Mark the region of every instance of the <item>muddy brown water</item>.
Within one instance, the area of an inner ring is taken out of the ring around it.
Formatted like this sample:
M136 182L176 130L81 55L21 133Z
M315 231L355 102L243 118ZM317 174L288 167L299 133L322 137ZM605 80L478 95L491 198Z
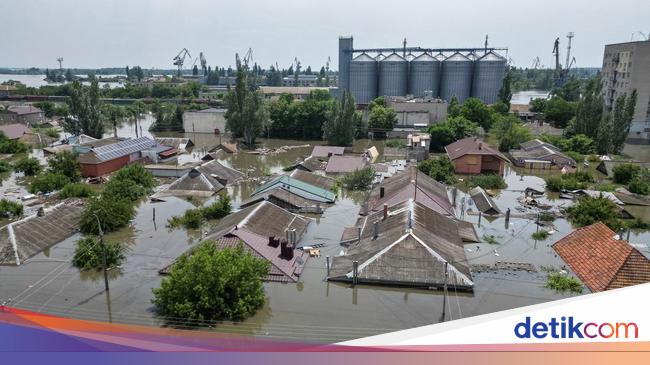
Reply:
M143 202L138 206L137 215L129 227L110 234L105 238L125 242L129 248L127 259L120 267L110 271L110 292L104 292L103 276L98 272L80 272L70 264L75 242L80 236L75 235L38 255L19 267L0 266L0 303L50 314L83 319L163 326L178 325L179 319L156 317L151 303L152 289L160 286L159 270L201 240L202 231L172 230L166 227L167 220L194 206L183 199L172 198L160 203ZM316 342L334 342L440 322L444 297L442 292L360 285L356 287L326 282L326 256L335 257L344 249L337 243L345 226L354 226L364 195L360 193L343 194L323 215L314 218L300 244L324 243L320 257L309 259L298 284L266 283L267 303L254 316L240 323L218 323L211 330L270 338ZM499 261L532 263L539 272L489 270L473 274L476 290L468 295L449 287L446 320L463 318L573 296L545 288L546 276L540 269L541 265L559 267L563 264L549 245L571 232L571 225L564 219L554 221L554 233L548 240L536 242L530 238L537 228L532 219L512 218L507 226L503 217L489 219L483 216L480 227L471 202L464 193L460 193L456 206L460 212L462 199L466 199L464 219L474 223L479 237L494 235L499 244L478 243L464 245L469 263L491 265ZM249 169L280 173L282 168L310 154L311 146L273 155L261 156L242 153L236 155L220 154L219 161L243 171ZM526 187L544 188L543 173L508 168L506 175L508 186L494 198L500 209L515 208ZM182 157L184 161L197 160L205 150L219 142L217 136L187 134L197 144L191 154ZM255 184L249 183L227 188L235 207L253 191ZM322 143L318 141L262 140L259 145L269 148L282 146ZM363 140L355 142L355 150L359 152L372 144L383 150L381 142ZM133 123L124 123L117 132L121 136L135 136ZM631 233L631 243L646 244L650 236L646 233ZM550 197L544 200L556 208L571 202ZM13 177L2 186L20 188L20 177ZM144 132L152 119L148 117L141 121ZM640 249L647 254L648 247L640 245ZM153 221L153 208L157 217Z

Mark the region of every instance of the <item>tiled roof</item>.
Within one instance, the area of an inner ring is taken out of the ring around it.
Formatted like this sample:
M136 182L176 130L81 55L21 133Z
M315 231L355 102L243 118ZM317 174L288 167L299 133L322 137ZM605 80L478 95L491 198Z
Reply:
M623 240L614 239L615 232L600 222L595 224L578 229L557 242L552 246L558 254L592 292L596 292L649 282L650 282L650 261L636 249Z
M30 131L26 125L22 124L9 124L7 125L0 125L0 133L4 134L7 138L11 140L20 138L26 133Z
M446 146L445 149L450 159L454 160L466 155L493 155L505 161L509 161L501 153L483 141L474 137L469 137L457 141Z
M336 155L343 155L344 153L344 147L336 146L323 146L319 145L314 147L311 155L317 157L329 157L330 152L333 156Z
M345 173L364 168L367 164L367 160L361 156L332 156L329 160L326 167L325 171L328 173Z
M24 115L38 113L42 113L42 110L33 106L29 105L20 105L16 106L11 106L6 109L8 110L19 115Z

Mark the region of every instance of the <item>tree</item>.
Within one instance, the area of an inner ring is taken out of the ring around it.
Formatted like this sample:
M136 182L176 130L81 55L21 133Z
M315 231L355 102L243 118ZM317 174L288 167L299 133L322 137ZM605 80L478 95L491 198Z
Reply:
M196 65L195 64L192 70L192 75L194 76L198 76L199 71L198 70L198 66Z
M612 148L611 152L618 153L622 150L627 139L632 122L636 103L637 93L634 89L629 98L624 94L618 97L615 103L612 119L612 134L611 138Z
M134 202L147 195L147 189L137 184L132 180L126 179L122 180L116 179L111 179L105 186L104 190L102 194L107 197L113 197L117 199L127 199Z
M626 163L617 165L612 168L613 174L612 178L614 182L620 184L628 184L634 177L638 176L641 172L641 168L638 164Z
M596 147L598 154L608 154L612 149L612 142L611 138L613 126L612 123L612 118L610 113L605 113L602 117L602 119L598 125L595 138Z
M100 243L99 237L93 236L80 239L76 243L72 264L76 267L83 270L98 270L102 269L104 264L103 259L104 252L105 252L107 268L119 266L125 258L125 247L118 242L112 241L107 241Z
M72 69L67 69L66 73L65 78L67 82L73 82L75 78L71 70Z
M490 110L485 103L479 99L474 97L466 99L460 108L460 116L461 116L477 124L481 127L486 131L490 129L493 122L493 116Z
M508 71L505 76L503 80L502 86L498 93L498 97L499 101L505 104L510 108L510 102L512 98L511 84L512 82L512 75L511 71Z
M262 279L268 274L269 268L268 262L255 256L240 245L234 248L218 249L213 241L206 241L188 255L184 255L172 266L170 274L162 280L160 287L153 289L154 297L152 301L159 315L186 319L190 321L242 320L254 314L266 301Z
M228 109L225 116L227 121L226 128L232 132L234 137L244 137L244 143L250 148L254 148L256 139L263 130L268 121L268 113L264 101L264 97L248 79L248 74L242 65L240 60L237 58L237 75L235 89L229 91L226 98Z
M555 127L560 128L564 128L570 120L574 117L575 113L575 106L562 98L558 96L553 96L551 99L547 100L543 103L544 107L544 115L546 120L552 123ZM535 99L538 100L543 100L541 99Z
M450 159L446 156L441 156L438 158L425 160L418 163L418 169L427 175L439 182L446 184L452 184L455 182L454 175L454 167Z
M53 173L59 173L66 176L71 182L78 182L81 178L80 164L77 160L77 155L73 152L66 150L56 154L48 159L49 171Z
M30 193L34 194L39 192L46 193L52 192L62 188L70 182L67 176L59 173L45 172L44 173L38 174L32 181L29 188Z
M546 105L547 99L543 98L535 98L530 101L530 110L533 112L540 113L544 113Z
M582 83L575 75L572 75L562 86L553 90L552 94L558 96L567 101L572 102L577 102L580 98Z
M323 126L324 137L328 142L329 145L342 146L347 146L352 144L355 134L355 128L360 118L356 109L354 98L348 91L343 91L340 101L334 104Z
M381 135L385 135L387 131L393 130L393 129L397 123L397 115L393 109L382 106L376 106L371 110L369 118L368 128L373 129Z
M146 189L147 193L151 191L151 189L157 185L156 181L152 173L145 169L142 164L132 164L118 170L111 180L131 180L137 185L145 189Z
M42 169L42 167L39 160L35 158L29 157L24 157L17 161L14 165L14 171L23 173L26 176L33 176L39 173Z
M366 167L364 168L355 170L344 175L341 181L347 190L365 190L371 185L374 178L374 170L370 167Z
M452 97L448 105L447 111L449 117L456 117L460 115L460 106L458 100L456 96L452 96Z
M519 147L520 144L533 138L530 130L522 125L520 121L517 117L510 115L506 116L498 116L492 129L499 141L499 151L506 152L511 149Z
M5 199L0 199L0 217L4 218L17 217L22 216L23 212L23 205L17 202L12 201Z
M370 101L370 102L368 105L368 110L372 111L375 107L386 107L385 97L384 96L380 96L376 98Z
M82 86L80 82L74 81L71 86L69 98L67 101L69 108L70 117L66 117L64 123L64 130L74 135L79 135L83 133L95 138L102 138L104 130L103 118L98 81L94 76L90 76L91 86L87 87Z
M477 124L463 117L451 117L444 121L431 125L427 131L431 136L430 150L434 152L444 152L444 147L449 144L457 140L474 135L478 127Z
M592 138L596 137L600 130L599 126L602 120L603 116L602 89L602 84L600 75L590 79L585 86L581 100L577 103L575 121L572 126L572 133L579 134L584 134Z
M89 200L85 207L80 219L80 229L82 233L99 235L98 224L98 219L101 224L103 233L114 231L128 224L135 214L135 209L131 201L127 199L120 199L116 197L103 195L98 198L93 198Z
M616 203L601 195L597 197L586 196L580 199L577 204L567 208L568 217L572 224L578 227L587 226L598 222L602 222L616 232L623 228L624 224L619 218L619 209Z

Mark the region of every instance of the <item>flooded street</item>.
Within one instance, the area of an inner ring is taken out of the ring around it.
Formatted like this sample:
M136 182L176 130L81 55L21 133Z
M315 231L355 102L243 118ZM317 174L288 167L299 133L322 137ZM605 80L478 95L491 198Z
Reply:
M172 197L165 202L144 201L139 204L136 217L129 227L107 235L105 239L123 242L129 246L127 259L119 269L110 271L110 293L105 292L101 272L80 272L70 264L75 242L81 236L75 235L17 267L0 266L0 303L59 316L122 323L178 326L176 319L159 320L153 312L151 289L158 287L162 278L157 272L201 240L202 231L172 230L166 227L167 220L195 206L185 200ZM322 342L334 342L440 322L442 318L443 292L359 285L355 287L326 282L326 256L335 257L343 250L338 242L345 227L354 226L365 193L344 194L321 216L314 217L299 245L322 243L321 257L309 258L299 284L265 283L268 300L265 306L252 317L241 323L220 323L213 328L217 331L250 334L267 338ZM507 169L506 174L507 189L498 192L494 199L501 211L512 208L512 217L506 227L505 217L482 217L480 222L475 208L466 194L460 192L457 202L458 215L475 224L478 237L495 236L497 244L482 243L466 244L465 251L469 264L473 266L474 292L468 295L449 287L446 320L463 318L572 296L545 288L546 274L540 270L542 266L559 268L562 264L550 245L571 231L571 225L563 218L553 221L554 233L545 241L534 242L530 235L538 229L534 220L522 218L523 213L515 210L526 187L544 190L544 175L520 169ZM241 152L234 155L219 152L218 161L242 171L261 171L265 174L280 174L284 168L309 155L313 145L322 141L261 140L260 147L273 148L288 145L311 145L264 156ZM197 144L191 152L180 159L179 164L198 161L207 150L219 143L219 136L184 134ZM252 193L256 185L251 182L227 188L235 208ZM536 272L482 268L497 262L526 263L534 265ZM13 175L3 182L2 194L24 194L20 181ZM373 145L383 152L383 141L358 140L355 144L355 153ZM151 134L148 129L154 118L147 116L140 121L144 136L184 136L180 134ZM134 122L122 123L117 132L120 137L135 137ZM541 200L557 209L571 204L570 200L555 199L551 196ZM649 233L631 233L632 244L649 243ZM647 255L649 248L645 245L636 247Z

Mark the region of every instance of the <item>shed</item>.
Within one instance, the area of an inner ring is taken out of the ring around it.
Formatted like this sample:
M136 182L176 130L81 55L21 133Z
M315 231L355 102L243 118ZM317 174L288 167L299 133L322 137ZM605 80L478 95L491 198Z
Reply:
M0 133L10 140L14 140L19 139L26 133L30 133L30 129L26 125L19 123L13 124L0 125Z
M479 174L489 172L495 172L503 175L505 164L508 160L500 152L481 140L475 137L469 137L457 141L446 146L445 149L450 159L454 165L455 172L459 174Z

